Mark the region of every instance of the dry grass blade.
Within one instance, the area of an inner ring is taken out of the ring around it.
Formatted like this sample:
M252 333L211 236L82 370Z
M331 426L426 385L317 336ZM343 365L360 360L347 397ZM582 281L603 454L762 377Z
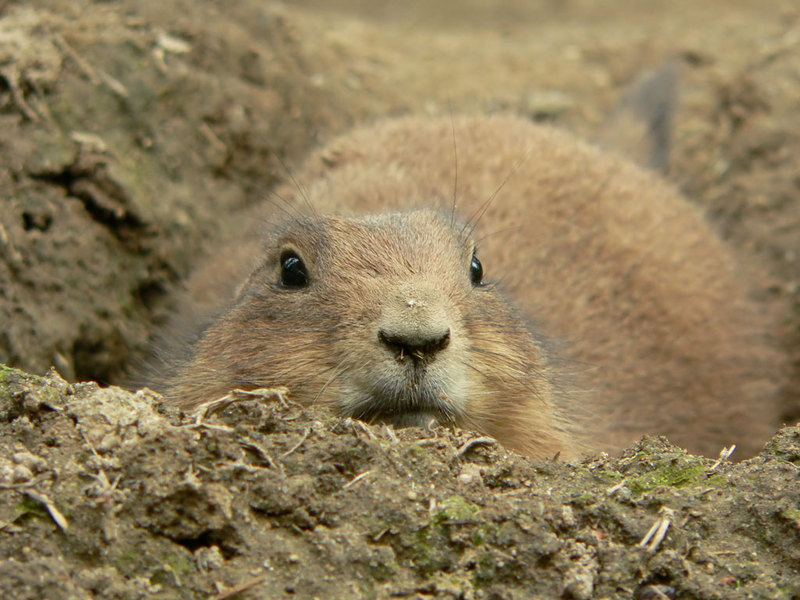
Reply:
M244 582L220 593L213 597L213 600L226 600L263 583L267 580L267 576L260 576Z
M57 508L51 499L47 496L33 490L25 490L24 494L31 499L43 505L47 510L53 520L60 529L65 532L69 529L69 524L66 518Z
M639 543L638 547L646 547L649 552L655 552L658 548L665 537L671 524L672 518L675 514L674 510L663 506L660 511L661 516L651 527Z
M483 446L488 447L497 445L497 441L496 439L487 436L481 437L473 438L461 445L457 451L457 456L462 456L468 452L471 449L477 446Z

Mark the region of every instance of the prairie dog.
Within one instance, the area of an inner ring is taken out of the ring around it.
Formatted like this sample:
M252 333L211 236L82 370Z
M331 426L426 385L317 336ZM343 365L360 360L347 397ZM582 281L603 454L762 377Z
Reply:
M534 457L574 456L588 448L616 450L648 433L663 434L691 451L716 455L723 446L736 442L742 455L754 455L778 424L776 390L782 363L767 341L770 325L751 300L731 252L705 222L700 212L655 174L556 129L509 115L454 118L400 118L355 130L314 153L277 196L285 200L262 207L269 226L259 242L242 241L233 249L219 248L217 258L189 285L207 290L209 275L235 267L239 271L216 289L227 293L220 316L207 327L170 380L169 399L186 409L239 388L287 386L295 402L330 404L339 414L406 425L425 425L432 419L488 433L508 447Z

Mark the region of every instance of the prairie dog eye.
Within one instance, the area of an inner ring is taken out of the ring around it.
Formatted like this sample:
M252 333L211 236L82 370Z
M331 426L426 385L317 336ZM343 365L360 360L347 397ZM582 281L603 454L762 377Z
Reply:
M295 251L284 251L280 256L281 269L280 282L284 287L296 289L307 287L309 282L308 272L305 264Z
M484 273L482 265L480 261L477 257L475 252L473 252L470 267L470 275L471 281L473 286L480 286L484 285L483 278Z

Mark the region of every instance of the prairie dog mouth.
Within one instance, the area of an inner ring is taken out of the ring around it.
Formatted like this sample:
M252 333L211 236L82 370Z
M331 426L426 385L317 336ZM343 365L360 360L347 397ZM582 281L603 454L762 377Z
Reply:
M396 427L417 427L426 428L438 424L447 424L451 422L443 418L441 413L426 411L415 412L399 413L395 415L380 414L375 416L372 420L384 423L390 424Z
M433 421L443 424L452 424L458 422L461 411L452 400L443 392L434 390L427 386L417 386L399 393L371 393L345 398L339 407L343 414L369 422L382 422L400 426L427 426Z

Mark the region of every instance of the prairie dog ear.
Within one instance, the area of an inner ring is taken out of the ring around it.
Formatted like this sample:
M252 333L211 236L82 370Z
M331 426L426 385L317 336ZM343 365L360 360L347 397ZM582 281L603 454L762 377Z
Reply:
M629 86L619 99L613 112L596 137L596 142L627 157L642 166L666 174L669 168L669 158L672 142L674 113L676 105L680 65L678 59L673 59L646 73Z

